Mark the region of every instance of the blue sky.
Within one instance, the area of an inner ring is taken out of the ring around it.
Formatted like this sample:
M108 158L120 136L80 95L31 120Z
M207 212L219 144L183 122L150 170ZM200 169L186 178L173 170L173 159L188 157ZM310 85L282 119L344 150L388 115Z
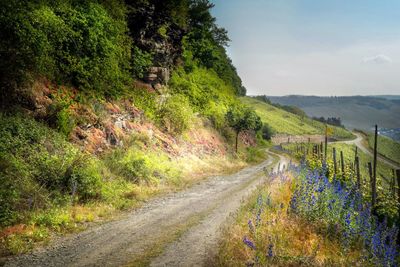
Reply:
M290 94L337 95L400 94L400 1L388 0L296 0L212 0L215 6L212 12L217 19L217 24L227 29L232 42L228 48L228 52L250 94L285 95Z

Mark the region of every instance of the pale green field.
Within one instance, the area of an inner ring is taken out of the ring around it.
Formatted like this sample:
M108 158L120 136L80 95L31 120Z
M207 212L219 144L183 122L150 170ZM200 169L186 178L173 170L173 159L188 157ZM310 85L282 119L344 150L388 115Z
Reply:
M263 122L268 123L273 129L277 133L282 133L294 135L315 134L324 134L325 129L325 125L319 121L315 121L305 117L303 118L295 114L290 113L286 111L273 106L253 98L248 97L244 97L240 99L244 103L254 108L257 113L261 118ZM345 129L338 127L328 126L334 130L333 137L339 139L351 139L355 137L350 132Z

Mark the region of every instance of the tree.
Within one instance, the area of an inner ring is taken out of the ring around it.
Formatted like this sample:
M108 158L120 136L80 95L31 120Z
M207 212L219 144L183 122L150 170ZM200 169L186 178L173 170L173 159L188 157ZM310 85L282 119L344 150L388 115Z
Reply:
M238 106L236 107L231 107L226 114L226 120L229 126L234 129L236 134L235 143L235 151L238 152L238 137L241 131L252 130L257 131L261 129L262 123L260 117L256 114L254 110L253 110L248 107Z

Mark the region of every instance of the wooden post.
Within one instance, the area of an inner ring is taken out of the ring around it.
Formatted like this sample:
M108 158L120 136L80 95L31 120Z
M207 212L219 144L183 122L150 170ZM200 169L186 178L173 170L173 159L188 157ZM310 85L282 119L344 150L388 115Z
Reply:
M377 163L377 153L378 131L378 127L379 126L375 125L375 132L374 149L373 166L373 171L374 183L376 184Z
M392 180L391 189L393 197L397 196L396 195L396 174L395 169L392 169L392 175L393 173ZM399 187L399 184L398 185Z
M359 162L359 158L357 155L355 158L355 166L356 172L357 182L357 186L359 190L361 187L361 182L360 171Z
M355 150L355 158L358 157L358 148L356 145Z
M337 173L337 168L336 153L336 149L337 148L333 147L333 156L334 172L334 177L336 177Z
M376 202L376 180L374 179L373 170L371 162L368 162L368 166L370 178L371 194L371 206L372 210L374 210Z
M400 169L397 169L396 172L397 179L398 189L397 187L398 193L398 203L400 203ZM397 243L400 244L400 230L398 233ZM399 217L400 218L400 209L398 209L399 215ZM400 219L399 219L398 223L399 226L400 224Z
M344 178L345 173L344 162L343 151L340 151L341 168L342 175Z
M326 163L327 160L327 156L328 140L328 128L326 124L325 139L325 144L324 149L325 147L324 155L324 159Z

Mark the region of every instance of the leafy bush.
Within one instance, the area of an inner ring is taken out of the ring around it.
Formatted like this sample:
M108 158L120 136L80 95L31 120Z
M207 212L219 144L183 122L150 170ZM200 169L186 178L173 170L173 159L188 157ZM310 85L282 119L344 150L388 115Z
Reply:
M263 123L261 130L261 137L265 140L271 140L272 137L274 133L273 129L266 123Z
M145 76L144 75L148 69L151 65L153 60L151 53L146 52L141 50L141 49L136 46L133 46L132 49L132 64L131 62L132 67L132 71L134 76L141 79Z
M123 5L114 4L108 9L101 4L90 1L72 1L64 2L56 1L27 2L12 0L4 4L0 18L0 26L2 33L0 44L1 51L5 51L4 58L0 65L1 76L12 81L18 75L26 73L44 76L57 81L70 84L84 90L95 90L107 95L116 95L124 88L130 79L129 67L131 42L128 37Z
M100 196L101 186L100 166L91 158L83 155L78 149L67 143L61 135L45 126L31 119L18 116L8 116L0 114L0 170L1 184L9 185L0 189L1 202L0 215L0 224L8 224L16 221L23 215L20 211L49 207L55 204L63 204L71 195L75 195L81 202Z
M193 117L193 113L188 101L186 97L182 95L177 94L169 97L161 108L158 112L158 120L162 126L167 132L177 134L182 134L185 130L189 129L191 121Z

